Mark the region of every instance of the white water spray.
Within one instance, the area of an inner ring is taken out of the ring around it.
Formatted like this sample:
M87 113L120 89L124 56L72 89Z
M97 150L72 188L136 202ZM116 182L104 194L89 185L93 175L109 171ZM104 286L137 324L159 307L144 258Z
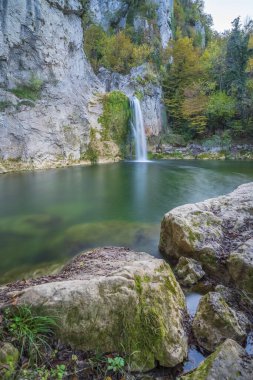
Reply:
M131 122L131 126L135 142L135 151L136 161L143 162L147 161L147 147L145 131L144 126L142 113L139 100L137 97L134 96L130 98L130 104L132 112Z

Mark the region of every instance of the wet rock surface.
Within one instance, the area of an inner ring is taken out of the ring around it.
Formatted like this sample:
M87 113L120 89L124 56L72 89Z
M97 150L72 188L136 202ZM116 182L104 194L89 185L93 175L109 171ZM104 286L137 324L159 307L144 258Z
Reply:
M243 348L237 343L231 339L227 339L222 345L217 348L215 352L211 355L195 370L190 373L179 378L185 380L251 380L253 371L253 358L248 356Z
M247 335L247 331L249 327L249 322L245 315L239 312L237 312L228 305L222 296L219 293L211 292L201 298L197 311L193 321L193 332L200 347L204 348L207 352L213 352L216 348L219 345L228 338L234 339L235 340L242 344L245 340Z

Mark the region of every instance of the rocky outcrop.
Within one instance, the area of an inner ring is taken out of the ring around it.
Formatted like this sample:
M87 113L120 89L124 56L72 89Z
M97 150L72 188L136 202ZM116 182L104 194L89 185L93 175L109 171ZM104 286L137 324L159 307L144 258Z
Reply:
M203 362L200 365L197 369L190 373L179 378L182 380L216 380L220 379L225 380L251 380L253 371L253 359L248 357L244 349L238 344L234 340L228 339L211 355Z
M200 263L193 259L188 258L184 257L180 257L179 261L175 269L176 276L180 283L184 286L190 286L195 284L201 279L205 276L205 272L204 272Z
M136 32L142 33L148 30L154 34L152 25L147 18L143 17L139 9L141 5L145 7L145 1L137 2L134 4L126 0L90 0L87 7L89 14L89 16L94 23L102 26L104 30L108 31L110 27L124 28L126 26L126 22L129 17L129 13L133 13L132 22ZM148 7L155 6L157 22L160 34L161 44L164 49L167 45L172 36L172 30L171 21L173 12L174 0L150 0L148 3Z
M152 153L154 158L159 159L189 159L193 160L197 159L206 160L224 160L228 159L233 160L253 160L253 146L250 144L231 144L230 146L226 145L212 146L205 146L205 143L201 144L191 143L186 145L186 144L183 140L182 136L170 134L170 138L173 142L169 144L163 144L155 145L151 146Z
M99 349L100 352L123 352L129 355L129 362L132 369L145 370L154 368L157 360L162 366L172 367L183 361L187 355L187 339L183 324L183 317L185 310L185 298L168 264L145 253L137 253L121 248L104 248L84 253L73 260L53 281L34 286L9 295L15 298L16 305L26 304L45 312L49 315L55 313L58 317L58 336L65 342L86 351Z
M200 347L204 348L206 351L213 352L216 348L219 345L228 338L233 339L241 343L246 339L249 323L246 317L242 313L237 313L230 307L228 305L220 293L211 292L201 298L197 311L193 321L193 332Z
M191 257L201 262L204 269L211 273L213 276L221 278L222 281L232 281L235 287L242 288L251 294L253 277L252 274L252 238L253 216L252 212L253 208L253 182L240 186L230 194L195 204L184 205L174 209L165 215L161 225L160 244L160 249L166 256L179 258L181 256ZM240 275L245 269L246 277Z

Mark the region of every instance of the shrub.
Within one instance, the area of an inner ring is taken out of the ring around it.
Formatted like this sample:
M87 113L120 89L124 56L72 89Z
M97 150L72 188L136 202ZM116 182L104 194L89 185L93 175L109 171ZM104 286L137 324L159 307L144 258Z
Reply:
M100 26L95 25L91 25L85 32L84 41L84 45L85 51L90 62L94 70L97 71L100 65L103 58L104 52L104 46L106 42L107 35L106 34Z
M108 36L100 26L92 25L86 30L85 34L84 45L85 51L95 71L97 71L99 67L103 66L111 70L124 74L129 72L132 67L135 67L141 64L149 57L151 50L146 44L139 46L134 44L128 36L122 31L114 35Z

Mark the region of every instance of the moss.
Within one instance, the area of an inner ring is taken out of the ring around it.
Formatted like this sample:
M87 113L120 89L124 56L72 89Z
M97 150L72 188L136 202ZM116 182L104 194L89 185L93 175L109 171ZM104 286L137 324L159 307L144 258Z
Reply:
M200 364L198 368L189 374L184 376L180 377L181 380L206 380L213 363L218 354L218 352L215 352L212 354Z
M127 360L131 369L134 370L140 370L155 367L155 352L158 352L162 341L166 334L166 329L158 301L154 302L152 304L147 304L146 299L152 298L149 282L151 280L146 276L139 276L135 276L135 288L138 295L138 303L133 314L134 318L130 320L123 316L123 343L122 345L128 356Z
M90 134L90 141L88 147L86 151L81 157L81 159L82 159L90 161L91 164L95 164L98 162L99 156L99 152L96 146L96 131L92 128L91 127Z
M137 292L140 295L141 294L143 289L142 286L142 281L141 276L137 275L136 275L134 279L135 281L135 288Z
M10 91L19 98L22 99L29 99L35 101L39 99L40 97L43 82L39 79L37 78L33 75L30 80L30 81L22 85L20 85Z
M127 139L130 131L129 122L130 117L131 113L130 110L130 106L128 98L125 94L119 91L113 91L106 95L102 98L103 108L103 113L99 120L103 128L101 134L104 141L112 140L117 143L121 150L122 155L124 156Z
M197 240L199 240L201 237L200 233L195 232L189 227L185 226L185 231L187 232L189 240L192 246ZM195 226L197 226L196 224L195 222Z
M135 91L134 95L141 101L143 100L144 96L143 92L139 90Z

